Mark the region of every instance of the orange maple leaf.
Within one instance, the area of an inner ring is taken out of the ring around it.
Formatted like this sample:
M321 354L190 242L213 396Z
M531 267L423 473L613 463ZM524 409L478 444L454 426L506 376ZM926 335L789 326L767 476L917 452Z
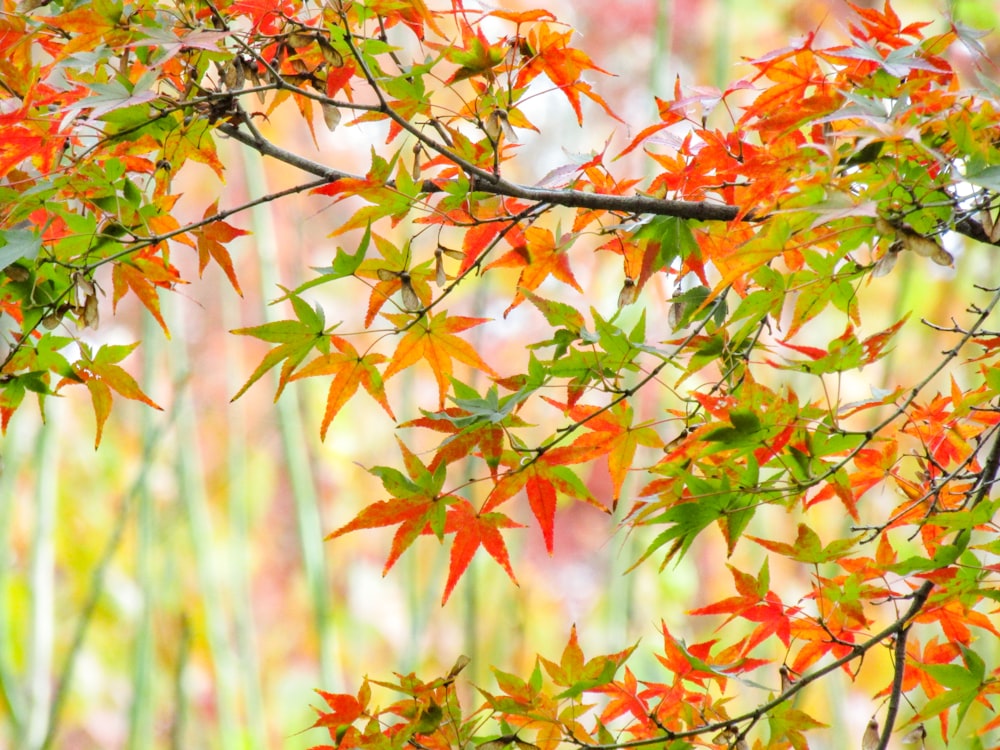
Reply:
M210 258L215 260L223 270L234 289L242 297L242 292L237 279L231 256L224 245L238 237L249 234L246 230L238 229L223 221L219 220L200 227L192 232L197 239L197 246L199 257L199 276L203 273L208 263ZM215 201L206 211L204 215L206 219L218 213L218 201Z
M572 287L582 294L582 289L575 278L569 264L565 246L558 245L552 232L545 228L532 226L524 232L524 245L518 245L487 266L487 270L498 267L522 267L518 283L518 291L513 301L505 311L504 316L524 301L525 297L520 289L536 290L546 278L550 275Z
M331 341L338 351L327 354L311 361L288 379L293 380L320 375L334 375L329 388L325 411L321 425L321 439L325 439L329 426L341 408L354 395L360 384L383 407L390 417L396 419L386 398L382 378L374 366L387 360L383 354L370 353L363 356L344 338L337 336L331 336Z
M504 570L512 582L517 586L517 581L510 564L507 547L499 530L503 528L524 528L522 524L517 523L501 513L477 513L473 506L466 500L462 499L449 507L445 525L445 533L456 533L451 549L448 578L442 599L442 605L446 603L456 584L468 566L478 548L482 546Z
M448 317L445 311L430 318L425 317L411 327L400 342L383 376L387 379L422 360L431 367L439 387L440 408L444 409L445 397L450 388L450 380L453 370L452 359L458 360L493 377L499 377L480 357L474 348L466 341L454 334L483 323L489 319L460 316ZM391 315L390 319L408 320L408 316Z
M168 339L171 334L161 314L157 288L171 288L174 284L183 283L176 270L160 257L153 254L148 255L144 252L134 256L130 259L115 263L112 272L113 293L112 298L113 310L127 292L131 290L158 322Z

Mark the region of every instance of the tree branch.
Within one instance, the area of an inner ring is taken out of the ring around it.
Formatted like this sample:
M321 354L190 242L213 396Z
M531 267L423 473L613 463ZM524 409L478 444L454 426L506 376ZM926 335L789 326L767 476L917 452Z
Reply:
M887 750L899 707L905 671L906 649L906 642L909 631L909 625L901 629L897 636L894 650L895 668L889 703L882 735L877 750Z
M507 181L502 178L486 179L472 175L470 181L473 190L535 202L574 208L605 210L619 213L658 215L705 221L732 221L740 215L740 207L717 203L661 199L640 195L625 196L586 192L578 190L534 188ZM280 147L268 140L256 137L237 126L229 123L220 123L219 131L265 155L332 182L341 179L361 179L360 176L332 168ZM434 180L424 180L420 189L427 193L443 192L444 188ZM746 215L744 220L756 220L760 217ZM390 180L385 186L392 188L395 184Z
M607 211L625 214L669 216L700 221L733 221L741 217L745 221L760 221L766 218L751 211L744 214L741 207L720 203L664 199L641 195L613 195L569 189L551 189L531 187L508 181L500 177L483 178L477 175L469 175L471 189L496 195L565 207ZM253 135L230 123L221 123L218 130L260 153L332 182L341 179L361 179L360 176L332 168L282 148L267 140ZM986 244L1000 246L992 242L980 223L970 218L963 218L952 228L956 233ZM432 194L444 191L441 183L425 179L420 187L423 192ZM394 181L388 181L385 186L394 188Z

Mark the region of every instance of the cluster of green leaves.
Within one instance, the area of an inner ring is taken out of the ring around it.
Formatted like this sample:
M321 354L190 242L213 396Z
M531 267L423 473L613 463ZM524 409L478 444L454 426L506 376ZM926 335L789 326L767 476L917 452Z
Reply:
M999 240L1000 95L978 35L957 25L926 35L925 24L903 25L892 9L857 9L847 44L820 48L815 35L751 62L752 74L719 92L688 94L679 81L671 98L658 101L659 121L640 131L615 159L602 150L550 174L545 188L521 186L504 176L531 124L521 105L549 82L582 123L585 99L613 113L582 75L602 72L548 11L432 10L421 0L144 2L45 5L5 16L0 44L5 137L0 149L1 309L0 413L4 426L30 390L43 398L82 383L92 396L100 437L113 393L155 405L118 364L132 347L88 347L85 330L97 326L98 270L110 265L112 301L134 294L165 330L159 295L184 282L170 257L193 251L201 272L214 260L240 291L227 244L242 234L213 203L196 223L176 218L172 178L192 161L223 173L213 145L220 133L317 178L254 203L302 191L363 202L337 232L364 232L359 245L285 296L296 318L236 330L273 346L236 396L277 367L280 388L303 378L330 378L322 435L361 386L395 420L384 382L415 365L430 368L438 398L399 424L433 449L420 455L399 439L403 468L373 467L387 494L330 535L395 526L386 571L422 536L451 546L445 602L480 547L515 580L505 541L519 527L517 497L552 552L560 503L581 501L615 514L630 472L642 486L619 514L623 525L655 532L636 564L676 561L708 530L719 529L731 554L747 543L805 569L810 590L794 601L771 581L767 561L756 574L731 567L736 594L692 613L727 617L729 640L687 645L663 627L663 681L639 681L624 664L630 650L585 662L573 635L559 665L543 659L528 680L497 671L500 692L467 714L452 689L458 670L427 684L412 676L384 685L407 696L385 709L371 707L367 682L357 696L326 694L319 721L339 747L555 746L564 741L601 749L627 742L802 748L818 721L789 702L808 683L892 641L896 662L884 723L863 745L884 747L905 694L914 724L937 716L944 734L998 690L997 670L974 650L977 635L1000 637L984 610L994 601L995 483L1000 465L1000 333L986 327L1000 293L983 289L966 322L951 324L955 345L904 382L857 404L810 395L846 372L877 366L909 319L883 324L863 303L866 288L890 282L896 261L954 265L942 237L959 234L996 246ZM520 372L498 372L463 333L496 322L455 312L453 291L506 269L517 272L507 311L531 305L545 322ZM356 176L312 161L265 137L255 123L290 100L313 129L318 111L328 129L380 121L387 141L372 148L368 173ZM750 713L731 714L732 677L780 665L802 678ZM600 252L602 272L622 274L617 312L603 315L579 284L572 262L585 249ZM370 289L364 315L332 324L308 296L318 286L351 283ZM801 518L795 540L747 536L752 520L772 506ZM815 521L827 501L840 502L854 529L833 539ZM975 88L963 87L946 54L959 45L981 67ZM642 150L656 173L646 181L616 174L616 158ZM612 493L596 498L579 470L597 462L607 466ZM667 315L634 314L664 287L673 290ZM562 421L540 440L533 415L547 410ZM643 418L639 394L656 394L659 411ZM945 371L953 374L949 393L930 392ZM406 221L407 239L394 239L393 228ZM879 495L899 498L888 512Z

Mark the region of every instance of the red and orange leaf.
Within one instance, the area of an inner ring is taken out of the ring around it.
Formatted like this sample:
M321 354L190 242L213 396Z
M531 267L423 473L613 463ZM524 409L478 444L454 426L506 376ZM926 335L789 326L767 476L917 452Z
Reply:
M550 229L533 226L524 231L525 244L517 246L486 267L488 269L499 267L522 268L518 283L518 291L513 301L504 312L505 316L526 299L520 289L535 291L550 275L575 289L582 294L583 291L574 276L568 261L567 246L559 245Z
M236 292L242 296L231 257L225 246L235 238L249 234L247 231L236 228L221 220L217 220L191 231L196 238L199 257L199 274L203 273L210 259L214 259L223 270ZM206 210L204 217L208 218L218 213L218 200Z
M334 375L329 388L325 410L321 425L321 439L325 439L329 426L340 410L350 399L361 385L383 408L391 418L396 419L387 400L382 379L375 366L384 362L387 357L377 353L369 353L363 356L343 337L331 336L330 340L338 350L309 362L290 377L288 381L323 375Z
M471 504L463 499L449 507L444 533L455 533L455 538L452 544L448 577L442 599L442 606L446 603L456 584L467 568L478 548L482 546L504 570L512 582L517 586L517 580L511 567L508 551L499 529L524 527L501 513L477 513Z
M591 460L607 455L609 473L612 481L612 505L618 502L627 473L631 468L638 445L662 449L663 441L652 427L632 427L633 411L624 400L609 409L588 405L561 403L546 397L542 398L561 410L577 422L581 422L592 431L579 437L568 446L553 448L548 459L555 463L577 463Z
M584 71L591 70L604 73L608 72L593 63L590 57L580 50L569 46L571 31L556 31L547 23L541 22L531 28L527 41L534 54L527 64L519 71L516 86L522 88L539 75L544 74L562 91L573 108L579 124L583 122L580 95L584 95L596 102L611 116L617 118L607 105L580 76Z
M113 294L112 300L114 310L123 296L129 291L133 292L159 324L166 336L170 337L169 330L161 314L158 293L158 288L169 288L182 281L173 268L165 265L160 258L136 256L130 260L115 263L112 272Z
M601 722L607 724L628 713L636 721L644 725L650 725L650 706L639 691L638 682L629 667L626 666L622 680L597 688L598 691L609 696L607 704L601 714Z
M336 728L354 723L363 714L363 708L355 696L348 694L336 694L317 689L316 692L321 696L331 709L329 712L318 710L319 716L312 727L323 727Z
M539 459L522 468L516 457L512 464L518 468L502 476L491 492L484 504L482 512L490 511L507 501L524 489L529 502L529 506L539 525L549 554L554 554L554 526L558 492L571 498L585 501L605 510L593 497L587 488L569 468L551 459L548 454L543 454Z
M424 361L431 367L439 388L439 408L443 409L446 395L450 389L453 370L452 360L456 360L493 377L500 377L481 358L470 344L455 334L483 323L489 319L458 316L448 317L446 312L441 312L430 318L426 316L410 328L398 345L383 376L385 380L420 361ZM400 323L405 324L406 316L400 316Z
M333 539L355 530L377 528L388 526L400 525L393 539L391 550L383 569L383 576L389 571L402 554L425 529L438 509L435 499L422 495L415 495L410 497L382 500L367 506L350 522L326 536L327 540Z

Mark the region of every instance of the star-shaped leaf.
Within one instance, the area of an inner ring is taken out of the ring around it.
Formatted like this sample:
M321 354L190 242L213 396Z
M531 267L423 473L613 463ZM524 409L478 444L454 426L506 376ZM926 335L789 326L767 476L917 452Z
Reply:
M431 367L439 387L439 408L443 409L453 373L452 359L458 360L493 377L499 377L479 356L476 351L468 342L455 334L484 322L488 319L459 316L448 317L444 311L430 318L423 318L408 331L400 342L384 374L387 379L422 360ZM409 316L399 316L405 320ZM395 320L397 316L390 316Z

